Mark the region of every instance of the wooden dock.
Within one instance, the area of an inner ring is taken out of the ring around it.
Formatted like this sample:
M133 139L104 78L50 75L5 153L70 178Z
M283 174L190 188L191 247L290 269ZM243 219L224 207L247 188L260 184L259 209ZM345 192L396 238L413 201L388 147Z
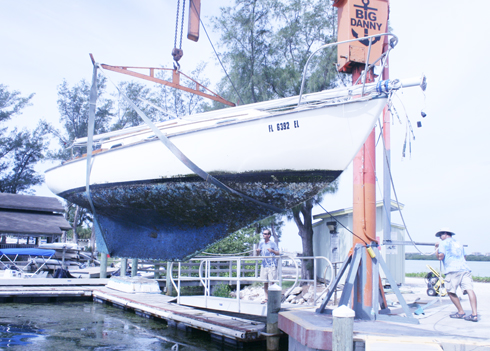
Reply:
M265 332L266 326L262 318L255 318L247 319L241 317L237 314L229 315L208 310L199 309L174 303L176 298L157 293L127 293L105 287L109 279L30 278L24 279L0 279L0 303L50 303L71 300L81 300L101 302L111 304L116 307L133 312L143 317L161 319L165 320L168 324L181 329L187 329L192 328L208 332L216 340L236 345L260 341L266 339L260 332Z
M171 303L176 299L160 294L136 293L126 293L103 287L104 288L94 288L93 295L95 301L110 303L118 307L133 311L143 316L163 319L179 328L192 328L202 330L212 334L215 339L221 339L224 341L232 341L240 343L246 343L258 341L265 339L260 332L265 332L266 324L262 322L217 313Z
M10 303L53 302L67 300L93 300L92 292L95 287L105 286L109 279L64 279L42 278L28 278L26 279L0 279L0 303Z

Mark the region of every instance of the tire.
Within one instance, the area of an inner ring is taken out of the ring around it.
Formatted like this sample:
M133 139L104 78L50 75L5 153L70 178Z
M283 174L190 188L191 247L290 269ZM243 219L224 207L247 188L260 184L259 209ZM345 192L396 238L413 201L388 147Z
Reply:
M427 290L427 295L430 296L436 296L437 294L435 290L436 289L430 288L428 289Z

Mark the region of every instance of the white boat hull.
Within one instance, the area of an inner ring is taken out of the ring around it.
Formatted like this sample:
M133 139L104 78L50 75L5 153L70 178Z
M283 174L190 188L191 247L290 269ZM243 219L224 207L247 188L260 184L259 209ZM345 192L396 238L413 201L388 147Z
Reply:
M181 122L161 129L173 144L198 166L233 189L264 203L283 209L288 209L314 196L338 176L350 163L372 130L386 102L386 96L315 108L272 112L258 108L261 104L228 109L217 118L207 119L209 112L189 123ZM249 201L206 182L191 171L159 139L145 140L154 134L150 131L142 131L135 137L116 137L104 143L102 147L121 146L93 155L90 182L91 193L100 229L98 247L114 256L173 260L186 259L218 240L243 227L273 214L272 210ZM46 183L54 193L84 207L90 208L85 191L86 179L86 158L80 158L46 171Z

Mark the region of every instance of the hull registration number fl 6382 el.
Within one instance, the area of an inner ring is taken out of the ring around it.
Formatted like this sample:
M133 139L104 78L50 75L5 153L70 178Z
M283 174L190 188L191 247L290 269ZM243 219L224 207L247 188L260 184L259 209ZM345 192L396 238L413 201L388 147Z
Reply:
M275 126L272 124L268 125L269 132L280 131L288 130L294 128L299 128L299 122L298 120L294 120L291 124L289 121L277 123Z

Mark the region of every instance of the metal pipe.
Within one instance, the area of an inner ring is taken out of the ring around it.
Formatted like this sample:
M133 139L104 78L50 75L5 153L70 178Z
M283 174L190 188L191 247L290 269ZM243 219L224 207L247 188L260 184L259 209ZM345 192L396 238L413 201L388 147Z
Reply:
M301 100L303 92L305 78L308 65L311 58L319 51L326 48L333 46L342 44L361 40L356 38L357 39L352 39L340 42L324 44L311 54L306 63L303 72L302 76L302 80L299 98L298 105L298 107L301 103ZM398 41L398 37L395 35L391 33L381 33L379 34L363 37L362 40L374 38L377 37L388 36L392 36L396 41L393 42L393 47Z

